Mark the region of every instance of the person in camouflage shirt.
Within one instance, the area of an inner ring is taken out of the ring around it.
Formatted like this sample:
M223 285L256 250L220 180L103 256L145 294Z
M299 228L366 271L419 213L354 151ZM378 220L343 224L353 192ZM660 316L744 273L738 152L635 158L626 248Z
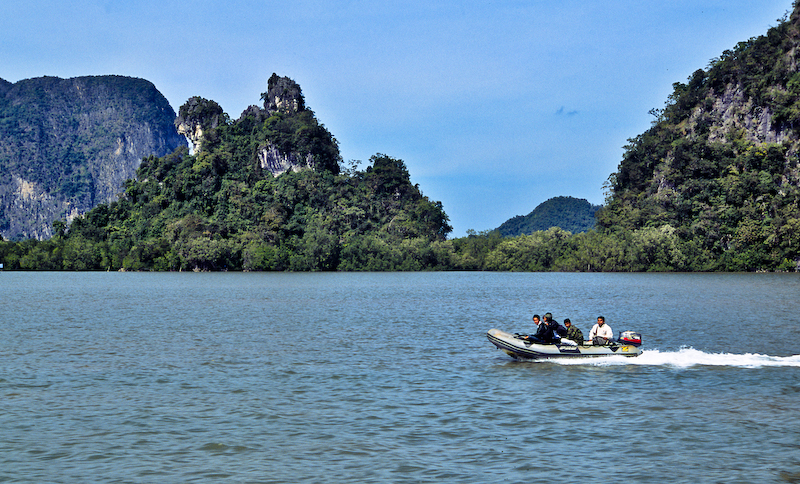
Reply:
M575 326L571 324L570 319L564 319L564 325L566 326L567 330L566 338L575 342L579 345L583 345L584 339L582 331Z

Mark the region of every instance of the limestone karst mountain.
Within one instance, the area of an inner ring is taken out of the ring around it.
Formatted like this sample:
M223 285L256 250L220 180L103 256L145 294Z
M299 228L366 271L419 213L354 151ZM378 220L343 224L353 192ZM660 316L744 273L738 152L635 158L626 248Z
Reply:
M56 220L70 220L97 205L115 200L125 181L133 177L143 158L150 155L163 156L186 144L185 138L177 133L174 125L175 113L165 98L151 82L142 79L119 76L92 76L67 79L44 77L22 80L15 83L0 80L0 234L5 239L47 238L52 235L52 223Z
M764 35L740 42L711 61L707 69L699 69L684 83L677 83L664 108L651 111L655 118L650 129L630 141L618 169L609 179L607 205L596 214L601 228L612 230L662 229L677 236L692 249L693 256L701 255L702 260L691 265L699 269L719 266L737 270L776 266L795 267L800 249L800 77L800 3L796 3L794 11Z

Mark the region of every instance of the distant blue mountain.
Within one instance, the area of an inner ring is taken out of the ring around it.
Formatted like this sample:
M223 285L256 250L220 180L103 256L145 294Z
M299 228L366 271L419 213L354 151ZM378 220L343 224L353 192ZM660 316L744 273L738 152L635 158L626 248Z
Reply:
M526 216L516 216L503 223L497 230L505 237L512 237L520 235L529 235L537 231L543 231L553 227L558 227L573 234L588 231L595 227L595 212L601 207L597 205L592 205L587 200L570 197L559 196L550 199L542 203Z

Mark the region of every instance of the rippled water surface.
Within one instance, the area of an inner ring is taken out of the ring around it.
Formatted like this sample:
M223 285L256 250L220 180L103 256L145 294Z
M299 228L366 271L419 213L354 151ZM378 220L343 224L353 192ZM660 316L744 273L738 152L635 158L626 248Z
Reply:
M0 482L253 482L509 482L800 482L800 277L793 274L528 274L482 273L302 274L230 273L1 273L0 281ZM644 334L645 351L641 357L532 362L514 361L489 343L484 333L493 326L512 332L532 332L531 314L551 311L559 321L568 316L587 334L594 319L602 313L614 330L634 329Z

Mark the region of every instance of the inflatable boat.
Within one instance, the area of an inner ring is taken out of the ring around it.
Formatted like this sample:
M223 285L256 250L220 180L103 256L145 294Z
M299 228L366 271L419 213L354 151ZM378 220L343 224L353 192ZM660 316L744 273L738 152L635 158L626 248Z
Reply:
M549 344L534 343L525 339L526 335L512 334L496 329L490 329L487 334L489 341L510 356L519 359L530 359L619 355L633 357L641 355L641 334L630 331L621 332L620 338L605 345L593 345L591 341L585 341L582 346L570 340L562 339L555 343Z

